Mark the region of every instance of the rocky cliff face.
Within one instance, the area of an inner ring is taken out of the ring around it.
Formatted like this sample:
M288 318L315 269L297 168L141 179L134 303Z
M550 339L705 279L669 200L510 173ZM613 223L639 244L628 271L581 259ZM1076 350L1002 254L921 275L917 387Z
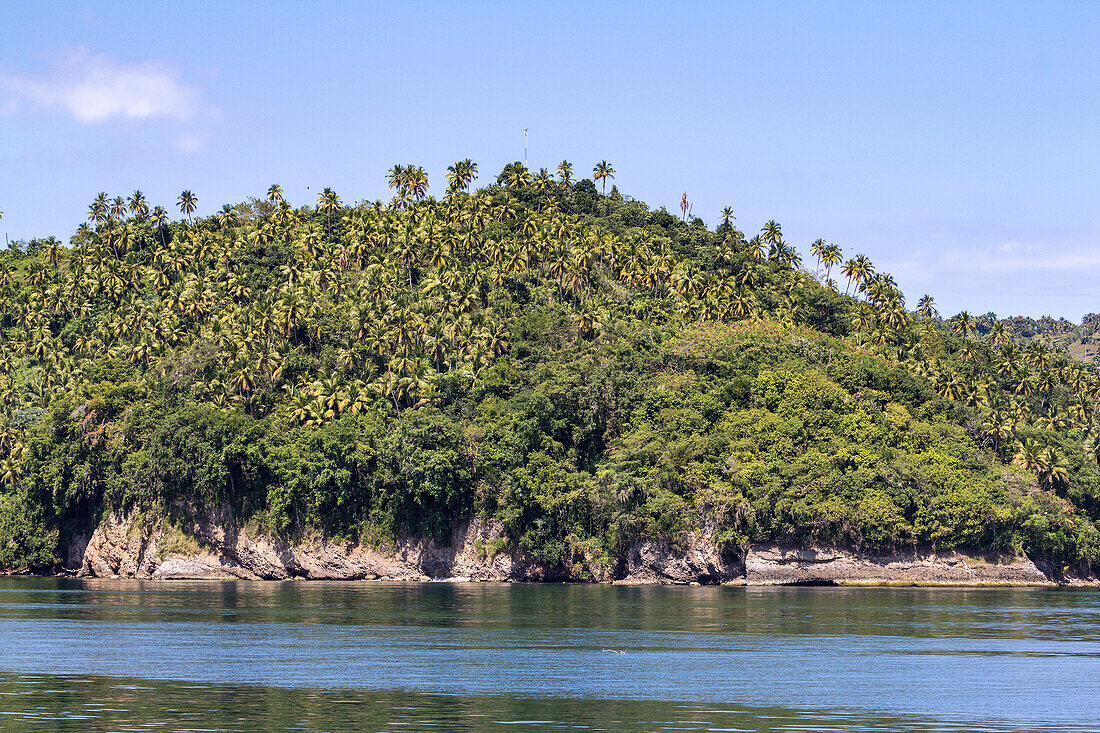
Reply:
M97 528L89 540L79 563L79 576L178 579L201 578L280 579L405 579L464 578L474 580L552 579L552 574L535 562L518 562L513 556L491 553L492 542L499 538L503 528L474 521L456 527L450 546L424 539L404 539L385 550L320 538L307 539L294 543L262 533L253 533L224 516L197 522L181 531L159 518L152 519L139 515L124 516L112 515Z
M1052 580L1026 557L986 557L967 555L953 550L943 553L908 551L887 555L865 554L829 548L791 548L773 544L759 544L752 547L746 555L745 580L754 584L890 584L953 584L970 585L993 584L1049 584Z
M978 558L952 552L942 554L914 552L880 556L826 548L792 548L766 544L752 545L737 559L721 556L706 537L697 536L680 552L658 542L641 542L628 552L624 562L608 568L579 557L571 570L548 567L520 553L492 552L504 530L498 523L465 522L455 528L450 545L408 537L383 550L320 538L292 543L260 533L251 533L224 515L197 522L181 531L161 519L141 515L115 516L103 522L86 542L75 541L69 565L82 576L175 579L216 578L265 579L387 579L410 580L560 581L578 579L623 583L859 584L864 583L962 584L1047 584L1051 579L1027 558Z

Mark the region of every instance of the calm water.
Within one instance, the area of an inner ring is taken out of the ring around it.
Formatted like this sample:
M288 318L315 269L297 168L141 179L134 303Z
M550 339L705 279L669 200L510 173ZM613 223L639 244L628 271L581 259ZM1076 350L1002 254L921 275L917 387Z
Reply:
M1086 590L1017 589L669 588L564 585L162 582L0 578L0 730L123 731L139 730L508 731L526 730L905 731L1100 730L1100 593Z

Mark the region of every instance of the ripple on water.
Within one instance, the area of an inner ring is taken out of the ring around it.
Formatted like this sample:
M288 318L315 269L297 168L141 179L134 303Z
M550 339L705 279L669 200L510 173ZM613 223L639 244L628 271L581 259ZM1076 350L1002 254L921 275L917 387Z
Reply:
M1094 730L1100 707L1092 681L1100 677L1100 604L1095 593L1027 589L653 588L468 584L145 583L43 579L0 579L0 730L73 730L386 730L419 729L478 731L550 730L911 731Z
M116 731L163 730L194 732L252 733L260 731L325 730L332 732L413 728L484 733L522 729L567 729L597 731L705 731L739 733L786 730L791 733L868 731L887 733L910 731L917 733L987 733L1004 730L1005 726L990 723L887 716L866 712L718 706L651 701L581 700L546 700L484 696L466 697L395 692L343 693L243 686L178 684L170 682L58 677L28 680L0 674L0 685L8 694L0 704L0 730L37 729L63 731L111 730ZM1043 724L1012 726L1012 730L1037 732L1090 730L1089 725ZM54 683L38 689L27 682Z

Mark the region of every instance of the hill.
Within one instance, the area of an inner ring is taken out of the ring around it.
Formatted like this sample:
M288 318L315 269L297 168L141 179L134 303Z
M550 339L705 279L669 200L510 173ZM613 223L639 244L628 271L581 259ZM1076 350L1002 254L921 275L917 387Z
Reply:
M727 209L716 229L603 189L615 172L604 163L578 182L564 161L556 177L511 163L489 186L471 191L477 165L464 160L449 168L446 196L433 200L423 168L397 165L390 173L393 201L348 205L326 188L313 206L292 207L276 185L261 197L195 220L196 198L184 191L177 221L136 192L127 199L99 196L66 247L54 238L23 243L0 255L2 450L0 508L0 568L46 571L70 565L95 527L111 514L154 516L186 530L199 515L215 512L292 544L317 535L384 549L409 536L446 542L456 524L471 518L500 525L490 551L521 555L568 578L613 578L639 541L659 542L674 553L703 540L718 553L734 557L752 542L829 545L885 552L918 547L1026 554L1057 573L1087 574L1100 559L1100 474L1095 407L1099 384L1094 371L1039 343L1021 346L1003 333L982 333L968 313L943 322L926 295L912 312L890 276L820 240L811 246L812 270L772 221L748 239Z
M1044 343L1057 352L1062 353L1079 362L1089 364L1093 363L1100 352L1100 316L1090 313L1083 318L1080 324L1074 324L1064 319L1056 320L1046 317L1037 320L1018 316L1006 320L1006 329L1013 334L1025 345L1036 340Z

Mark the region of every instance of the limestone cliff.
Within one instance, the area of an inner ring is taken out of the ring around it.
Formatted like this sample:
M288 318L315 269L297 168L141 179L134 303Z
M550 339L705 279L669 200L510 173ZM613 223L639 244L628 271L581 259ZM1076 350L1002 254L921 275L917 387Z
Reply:
M228 515L212 516L181 529L158 517L136 514L126 516L113 515L99 525L87 542L77 541L70 557L71 569L83 576L167 579L216 578L265 579L357 579L527 581L589 580L622 583L858 584L862 583L937 584L1048 584L1052 579L1026 557L976 557L953 551L944 553L911 551L886 555L859 553L851 550L754 544L732 559L717 552L707 537L697 536L677 550L659 542L643 542L630 549L623 562L610 567L580 556L570 568L549 567L519 552L499 551L503 529L499 523L474 520L458 524L449 543L406 537L389 547L377 548L317 537L291 542L237 525Z

